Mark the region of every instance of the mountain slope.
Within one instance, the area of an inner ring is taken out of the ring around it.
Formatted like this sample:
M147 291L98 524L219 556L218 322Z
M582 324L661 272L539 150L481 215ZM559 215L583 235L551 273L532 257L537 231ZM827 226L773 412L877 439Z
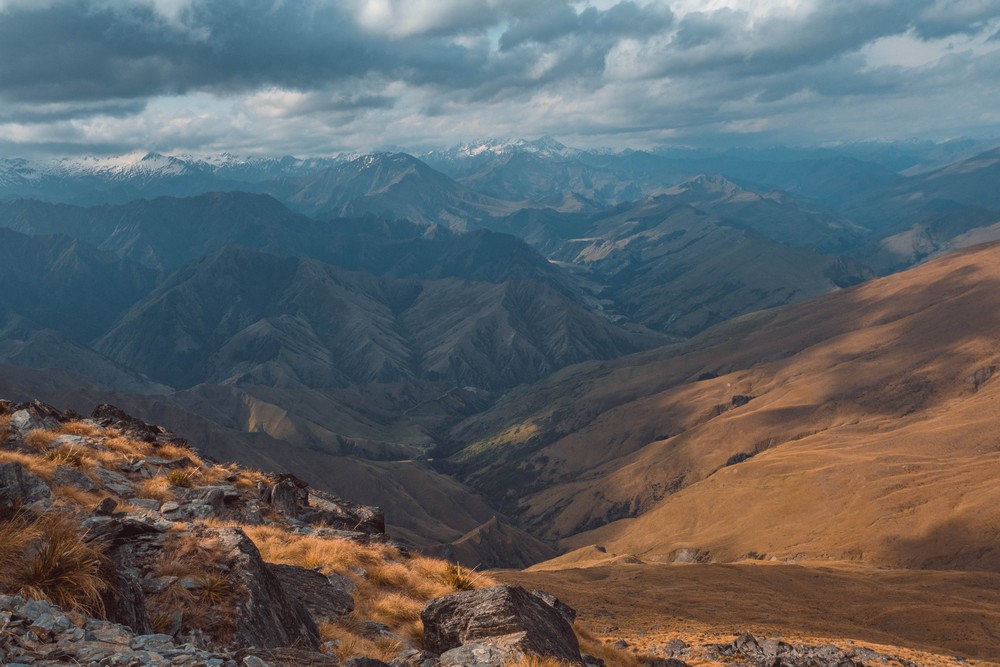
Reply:
M595 356L609 358L661 342L655 335L627 333L561 291L534 280L487 283L453 278L419 281L343 271L315 260L277 257L244 249L228 248L178 270L96 342L97 351L172 386L186 387L201 383L317 388L421 379L497 390L539 378L559 367Z
M714 328L689 342L612 362L571 367L540 384L509 395L493 410L467 421L453 433L456 441L473 443L452 458L472 485L493 497L538 534L564 538L568 547L598 542L619 553L635 553L646 559L704 558L730 561L752 553L778 558L834 558L913 567L1000 568L998 492L992 480L1000 473L1000 462L991 425L1000 393L993 376L1000 363L995 337L1000 309L994 307L1000 285L1000 245L990 245L951 255L909 271L799 305L744 317Z

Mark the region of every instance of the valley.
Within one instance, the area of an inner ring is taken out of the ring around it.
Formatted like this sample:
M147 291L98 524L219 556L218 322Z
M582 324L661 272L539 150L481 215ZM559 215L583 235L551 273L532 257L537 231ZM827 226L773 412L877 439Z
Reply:
M383 508L390 535L419 550L565 597L598 636L647 652L679 638L695 646L684 657L692 664L716 664L712 647L748 630L815 644L852 640L899 648L898 658L931 665L937 654L1000 661L992 631L1000 606L991 589L1000 566L999 448L993 433L997 394L1000 263L995 202L976 194L992 168L990 153L909 175L843 156L771 163L743 158L587 154L549 140L496 146L485 154L428 157L388 154L299 163L287 174L274 165L171 161L169 170L95 188L105 174L79 181L73 203L11 197L0 205L1 272L8 286L0 296L0 394L14 401L40 400L85 413L105 402L189 437L208 458L294 474L316 488ZM133 187L158 197L120 202L109 194ZM210 192L238 172L240 181Z

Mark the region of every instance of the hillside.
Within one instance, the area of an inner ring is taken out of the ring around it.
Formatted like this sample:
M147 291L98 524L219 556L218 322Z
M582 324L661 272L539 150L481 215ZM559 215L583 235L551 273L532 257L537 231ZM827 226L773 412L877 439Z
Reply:
M1000 463L989 425L1000 390L992 378L1000 362L996 341L996 288L1000 282L1000 245L988 245L949 255L921 267L800 305L738 318L684 343L612 362L572 367L535 386L511 393L492 410L467 420L452 433L455 441L472 443L451 457L469 483L493 498L536 534L560 538L566 548L596 543L647 560L834 559L904 567L997 570L1000 566L996 479Z

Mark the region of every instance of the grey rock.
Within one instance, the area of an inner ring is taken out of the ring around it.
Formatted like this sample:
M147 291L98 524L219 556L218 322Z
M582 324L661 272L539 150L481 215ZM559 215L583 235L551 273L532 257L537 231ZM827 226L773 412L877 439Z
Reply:
M172 501L164 502L160 507L160 512L165 515L177 512L180 508L180 504L176 502Z
M457 593L438 598L427 605L421 615L424 626L424 645L427 650L440 654L470 643L482 643L500 647L509 651L549 656L572 662L580 662L579 645L572 627L558 611L519 586L503 585L495 587Z
M547 592L535 589L532 594L560 613L567 622L572 625L576 618L576 611L571 607L560 600L555 596Z
M340 581L311 570L294 566L275 564L267 564L267 568L277 577L285 591L290 597L301 602L316 621L323 622L333 622L353 611L355 604L353 598L344 586L337 585Z
M162 503L158 500L145 498L129 498L127 502L137 508L152 511L159 511Z
M315 623L303 605L286 594L280 582L263 561L258 550L251 540L239 528L220 528L213 531L227 551L226 558L231 564L230 576L238 588L238 603L234 620L236 628L235 639L240 645L267 648L295 646L319 649L319 632Z
M502 648L492 644L480 643L470 643L444 652L440 657L440 667L503 667L504 663L510 659L514 652L510 649Z
M0 464L0 513L8 512L17 507L29 507L38 504L42 506L51 501L51 491L46 483L42 479L28 471L21 463L15 462Z
M106 497L99 502L97 506L93 509L92 513L97 516L105 516L109 517L113 514L118 505L118 502L112 498Z
M101 485L119 497L130 497L133 493L133 487L131 482L125 476L118 472L99 467L95 467L93 472Z
M74 487L86 492L96 492L98 489L87 475L80 470L69 466L59 465L54 469L52 481L54 485L59 486Z

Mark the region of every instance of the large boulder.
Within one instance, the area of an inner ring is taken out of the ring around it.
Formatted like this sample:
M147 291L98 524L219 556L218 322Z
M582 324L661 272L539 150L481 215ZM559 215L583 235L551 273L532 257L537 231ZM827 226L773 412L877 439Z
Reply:
M494 587L452 594L433 600L422 612L425 649L443 655L447 652L471 644L482 644L497 650L478 649L474 652L482 659L493 659L499 655L509 656L516 653L537 654L579 664L581 660L579 645L573 630L562 613L535 595L518 586L503 585Z
M267 568L277 577L285 591L289 596L303 604L314 619L320 622L333 622L354 611L354 599L339 578L329 578L313 570L289 565L267 564Z
M237 611L234 619L236 628L235 637L236 645L261 648L274 648L295 647L318 650L320 642L318 627L306 609L299 601L286 594L279 580L263 561L257 548L240 528L218 528L215 535L225 550L224 560L231 564L230 574L237 587Z

